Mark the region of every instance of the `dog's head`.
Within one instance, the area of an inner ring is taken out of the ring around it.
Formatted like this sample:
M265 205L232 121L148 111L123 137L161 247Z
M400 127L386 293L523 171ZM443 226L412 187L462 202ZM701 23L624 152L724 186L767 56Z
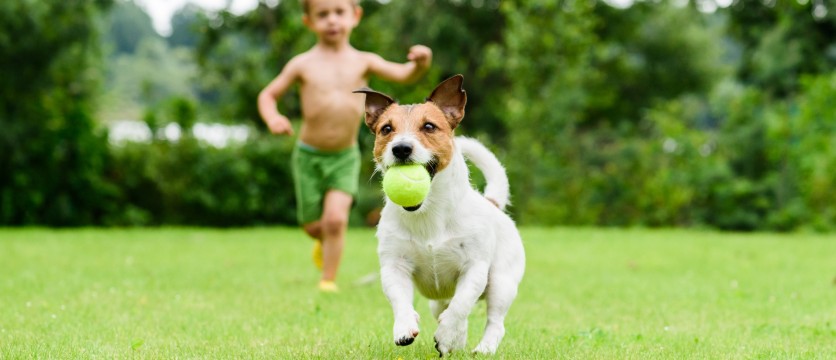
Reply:
M390 166L406 164L422 164L433 177L448 166L454 153L454 130L459 124L464 116L466 94L462 87L463 75L455 75L439 84L422 104L400 105L391 97L368 88L357 89L353 92L366 94L365 107L365 123L375 135L374 160L379 170L386 171Z

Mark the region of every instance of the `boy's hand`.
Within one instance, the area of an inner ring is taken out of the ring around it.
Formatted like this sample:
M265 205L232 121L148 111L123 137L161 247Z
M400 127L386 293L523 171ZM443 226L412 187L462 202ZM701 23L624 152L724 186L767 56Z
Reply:
M271 133L277 135L286 135L293 136L294 132L290 122L285 116L279 115L266 122Z
M407 57L408 60L415 62L416 66L420 68L425 69L429 67L431 63L432 57L432 50L424 45L415 45L410 48Z

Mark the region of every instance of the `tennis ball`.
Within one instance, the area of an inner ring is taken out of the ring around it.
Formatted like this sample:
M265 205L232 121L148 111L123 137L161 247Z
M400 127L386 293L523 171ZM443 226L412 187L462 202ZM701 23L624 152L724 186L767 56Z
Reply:
M387 169L382 181L383 190L390 200L399 205L406 207L411 207L421 204L426 197L430 189L431 181L430 176L426 169L421 165L417 164L409 164L411 165L394 166Z

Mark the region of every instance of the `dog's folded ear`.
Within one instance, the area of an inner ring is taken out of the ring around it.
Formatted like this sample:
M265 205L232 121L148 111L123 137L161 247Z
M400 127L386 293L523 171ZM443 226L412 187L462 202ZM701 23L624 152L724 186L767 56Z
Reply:
M374 126L377 122L379 117L385 110L389 106L395 102L395 100L389 96L366 87L364 87L353 91L353 93L362 93L366 95L365 104L365 122L369 129L374 133Z
M467 100L466 92L462 89L463 76L459 74L442 81L434 90L426 100L433 103L441 109L450 123L451 128L455 129L464 117L465 107Z

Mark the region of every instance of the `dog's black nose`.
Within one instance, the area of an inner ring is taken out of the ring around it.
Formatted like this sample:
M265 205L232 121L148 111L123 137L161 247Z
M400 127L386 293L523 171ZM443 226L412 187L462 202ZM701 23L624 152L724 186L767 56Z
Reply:
M411 154L413 149L411 145L401 143L393 146L392 151L393 155L400 160L404 160L408 159Z

